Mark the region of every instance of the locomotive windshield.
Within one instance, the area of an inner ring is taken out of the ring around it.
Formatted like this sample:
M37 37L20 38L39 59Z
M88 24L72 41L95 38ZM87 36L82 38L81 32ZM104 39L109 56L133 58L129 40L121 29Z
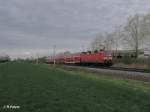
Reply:
M105 56L112 56L112 53L109 51L105 51Z

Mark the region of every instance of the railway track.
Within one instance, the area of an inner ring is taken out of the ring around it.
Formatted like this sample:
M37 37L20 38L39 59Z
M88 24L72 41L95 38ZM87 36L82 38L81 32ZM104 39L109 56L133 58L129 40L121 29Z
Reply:
M77 65L70 65L72 66L79 67L92 68L100 69L113 70L126 71L131 72L135 72L146 73L150 73L150 69L144 69L134 68L120 67L111 67L97 66L83 66L79 65L81 66Z
M117 70L124 71L135 72L146 73L150 73L150 69L142 69L134 68L130 68L116 67L91 67L94 68L106 69L111 70Z
M78 70L85 70L90 72L94 72L100 75L108 75L116 77L119 77L125 79L130 79L134 80L147 81L149 82L150 80L150 70L146 69L129 68L115 67L102 67L86 66L76 66L66 65L62 67L65 68L69 70L73 70L71 69Z
M78 65L72 65L68 64L70 65L65 65L67 68L67 66L70 67L74 67L81 68L79 67L84 68L91 68L100 69L113 70L124 71L131 72L135 72L146 73L150 73L150 69L144 69L134 68L120 67L109 67L99 66L95 66L91 65L93 66Z

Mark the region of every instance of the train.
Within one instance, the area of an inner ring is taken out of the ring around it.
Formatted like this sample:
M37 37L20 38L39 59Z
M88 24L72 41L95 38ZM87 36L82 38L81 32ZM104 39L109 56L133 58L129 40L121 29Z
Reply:
M53 56L48 57L47 59L47 63L49 63L54 64L52 63L59 64L63 64L78 65L97 65L108 66L112 66L113 62L113 57L112 52L108 51L101 50L97 50L95 51L91 52L93 51L82 52L74 53L61 54Z

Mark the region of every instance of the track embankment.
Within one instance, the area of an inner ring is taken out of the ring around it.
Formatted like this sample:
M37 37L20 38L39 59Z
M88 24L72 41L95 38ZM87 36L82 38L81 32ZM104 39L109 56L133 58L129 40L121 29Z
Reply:
M89 72L93 72L98 74L99 75L108 75L117 77L125 79L139 80L142 81L150 81L150 73L144 72L133 71L132 69L132 71L128 70L130 71L124 70L117 70L119 69L115 70L117 69L112 70L114 69L100 68L96 68L77 66L60 66L64 68L64 69L71 70L85 70Z

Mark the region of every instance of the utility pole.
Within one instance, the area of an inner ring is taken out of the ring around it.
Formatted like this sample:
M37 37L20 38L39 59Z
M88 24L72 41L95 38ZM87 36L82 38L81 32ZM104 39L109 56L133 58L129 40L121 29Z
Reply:
M85 49L84 45L81 45L81 52L85 52Z
M40 63L39 62L39 57L37 53L37 55L36 64Z
M54 66L56 63L55 59L56 53L56 45L54 45L53 48L53 56Z

